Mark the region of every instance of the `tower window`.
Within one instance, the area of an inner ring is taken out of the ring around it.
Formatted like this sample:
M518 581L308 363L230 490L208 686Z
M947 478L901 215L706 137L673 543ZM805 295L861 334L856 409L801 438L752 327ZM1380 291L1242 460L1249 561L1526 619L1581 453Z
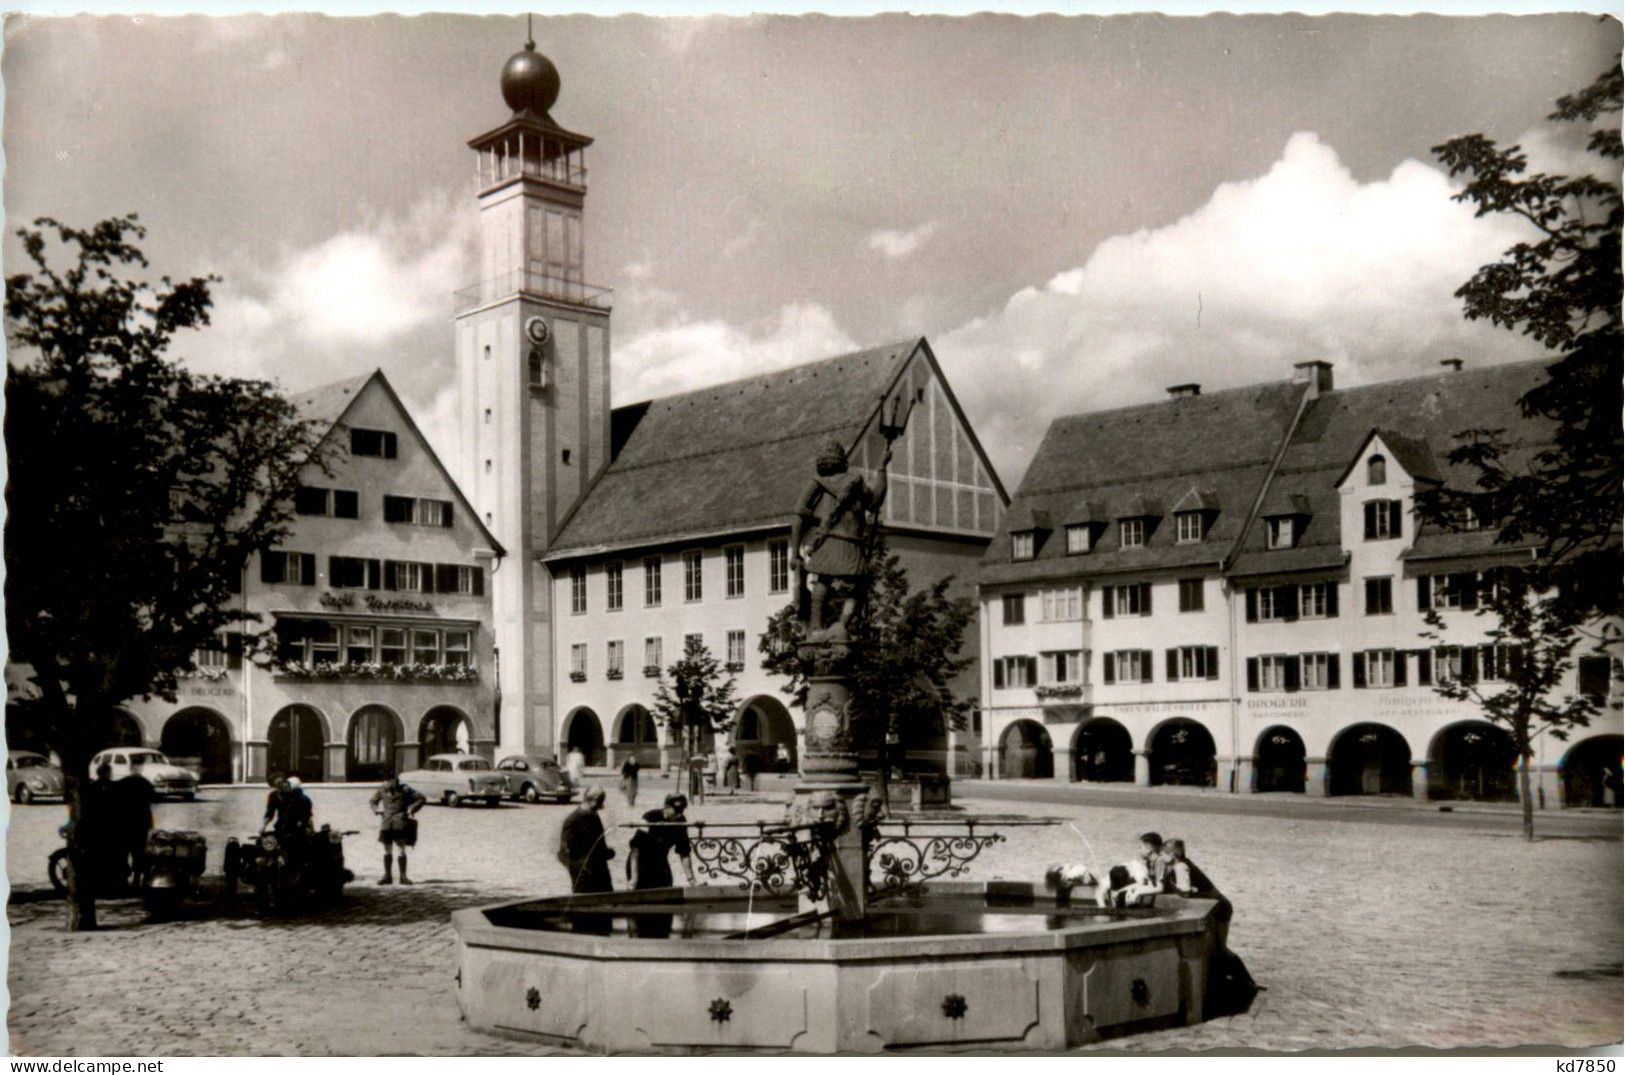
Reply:
M528 375L530 387L541 388L547 387L544 353L540 347L531 347L528 356Z
M486 459L484 462L484 468L487 473L490 473L492 469L492 460Z
M483 358L488 361L491 357L491 345L485 345L483 349Z
M484 420L488 425L492 419L492 411L489 407L484 410Z
M562 464L566 466L569 466L571 462L571 450L568 448L563 449L561 454Z

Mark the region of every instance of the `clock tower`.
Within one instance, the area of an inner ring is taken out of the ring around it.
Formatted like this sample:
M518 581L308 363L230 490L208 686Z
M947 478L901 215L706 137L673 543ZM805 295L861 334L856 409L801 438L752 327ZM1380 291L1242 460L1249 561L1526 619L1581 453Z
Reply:
M461 483L479 514L511 555L491 577L499 694L498 730L500 751L554 754L551 588L546 567L539 560L564 517L608 459L610 444L609 292L584 283L583 215L586 190L585 151L593 139L560 127L549 115L561 88L555 65L529 41L503 67L500 90L512 116L467 144L476 152L480 235L479 282L459 293L455 329L462 443Z

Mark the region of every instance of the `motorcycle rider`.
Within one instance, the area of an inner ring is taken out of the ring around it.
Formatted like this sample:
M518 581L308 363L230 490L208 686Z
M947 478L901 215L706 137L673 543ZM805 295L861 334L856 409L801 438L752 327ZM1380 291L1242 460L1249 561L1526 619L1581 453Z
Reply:
M286 849L289 861L302 862L307 838L313 827L313 803L303 791L301 782L297 776L291 776L278 781L277 786L268 796L261 832L272 831Z

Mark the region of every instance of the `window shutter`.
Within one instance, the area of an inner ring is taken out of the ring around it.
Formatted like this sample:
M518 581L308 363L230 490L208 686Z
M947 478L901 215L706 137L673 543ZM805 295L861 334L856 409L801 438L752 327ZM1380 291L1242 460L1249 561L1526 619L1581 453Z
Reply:
M1246 621L1250 623L1257 622L1258 616L1257 588L1247 588L1245 597L1246 605Z
M1283 680L1284 689L1289 692L1295 692L1299 690L1301 685L1301 666L1300 657L1293 655L1285 658L1283 662L1284 667Z
M454 518L454 508L452 502L447 501L442 503L441 508L441 526L447 528L453 527Z
M1460 656L1461 674L1460 679L1462 683L1475 683L1478 678L1477 660L1478 656L1478 648L1471 646L1461 647Z
M1366 685L1365 652L1357 652L1352 655L1353 687L1357 689L1365 689Z
M483 567L475 567L473 570L473 593L477 596L483 596L485 592L485 573Z
M1379 502L1369 502L1364 505L1364 537L1368 540L1376 538L1376 513L1381 506Z
M1141 607L1140 615L1149 617L1152 613L1152 597L1151 586L1148 582L1139 584L1140 589ZM1147 673L1149 673L1149 657L1147 663Z
M1480 652L1479 663L1481 677L1487 679L1497 675L1502 671L1496 659L1496 652L1494 644L1483 644L1477 648Z
M457 570L456 565L438 564L435 567L435 589L442 593L455 593L457 589Z
M1004 689L1006 681L1005 678L1005 666L1003 658L993 660L993 683L994 689Z
M1218 664L1218 648L1214 645L1207 648L1207 679L1214 680L1219 679Z
M1507 674L1510 679L1520 679L1523 667L1523 647L1516 645L1507 645L1505 649L1507 660Z
M1389 538L1398 538L1403 536L1402 525L1402 501L1394 500L1387 503L1389 518Z
M1179 649L1169 647L1166 651L1166 673L1168 682L1179 682Z
M382 579L383 589L387 591L395 591L399 589L398 576L398 562L385 560L382 567Z
M358 518L358 493L353 490L333 490L333 513L335 517L353 519Z
M343 578L341 574L341 568L342 558L334 556L329 556L328 571L329 586L339 586L343 585Z
M382 435L383 447L383 457L389 459L393 459L397 457L397 435L393 432L384 432Z
M435 582L435 565L426 563L418 563L420 593L437 593Z
M1026 657L1025 662L1027 671L1026 680L1026 685L1030 687L1035 685L1038 679L1037 670L1038 663L1036 657Z
M1409 651L1403 650L1394 650L1394 661L1393 684L1397 687L1407 686L1407 668Z
M315 554L303 553L300 556L300 577L298 581L304 585L313 586L317 584L317 562Z
M406 498L387 495L383 496L383 515L386 522L392 523L405 522L408 516L410 501Z
M1106 652L1102 654L1103 660L1102 678L1104 684L1110 685L1115 683L1115 663L1114 654L1110 652Z
M1426 575L1422 575L1417 578L1417 606L1419 611L1427 611L1431 606L1431 577Z
M1256 693L1259 689L1259 663L1257 657L1248 657L1246 663L1247 691Z
M261 551L261 583L278 583L283 581L283 566L286 558L279 552L272 550Z
M1277 587L1277 605L1280 610L1280 618L1289 622L1294 621L1298 618L1299 602L1299 593L1297 585L1289 585Z
M1457 576L1457 581L1453 580L1453 584L1458 585L1461 598L1460 603L1462 609L1467 610L1476 609L1478 605L1478 579L1476 573L1468 572Z
M381 562L376 559L367 559L366 564L366 582L368 590L377 590L381 588Z
M1340 655L1336 653L1329 653L1327 659L1327 689L1340 689Z
M1142 650L1139 655L1140 661L1140 673L1142 682L1149 683L1154 681L1153 661L1154 657L1153 650Z
M1426 648L1415 650L1417 661L1417 682L1419 686L1432 686L1432 653Z
M1326 600L1325 605L1327 618L1334 618L1338 617L1338 600L1339 582L1329 580L1326 584Z
M1102 619L1114 618L1115 613L1114 609L1115 587L1108 585L1101 588L1102 606Z

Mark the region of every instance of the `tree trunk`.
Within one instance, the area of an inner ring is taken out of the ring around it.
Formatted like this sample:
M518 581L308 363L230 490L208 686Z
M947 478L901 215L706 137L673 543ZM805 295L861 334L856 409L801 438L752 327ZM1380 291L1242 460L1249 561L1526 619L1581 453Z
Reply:
M103 865L97 853L96 844L82 823L84 816L84 767L89 760L72 757L75 752L58 749L64 772L65 796L69 806L67 900L67 927L70 932L97 930L96 888Z
M1531 793L1529 763L1531 753L1527 750L1520 752L1519 771L1520 795L1522 802L1522 826L1524 838L1528 841L1534 841L1533 797Z

